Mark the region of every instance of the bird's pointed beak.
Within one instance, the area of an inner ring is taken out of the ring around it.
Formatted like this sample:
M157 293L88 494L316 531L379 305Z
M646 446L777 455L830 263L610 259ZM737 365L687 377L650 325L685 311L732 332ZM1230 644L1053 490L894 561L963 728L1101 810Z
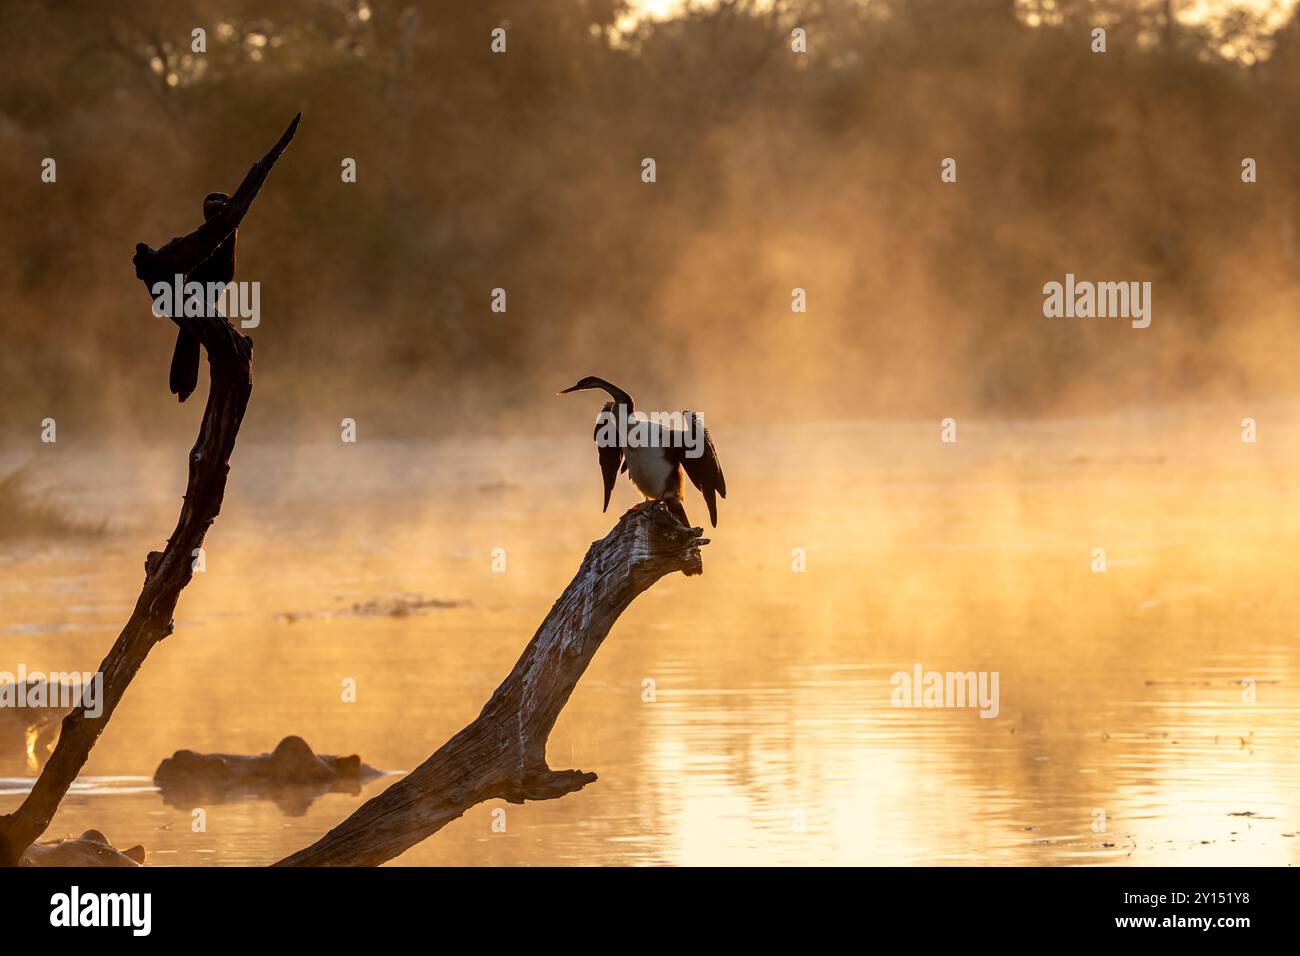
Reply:
M561 395L566 394L579 390L579 385L575 385L568 388L556 392L557 395Z

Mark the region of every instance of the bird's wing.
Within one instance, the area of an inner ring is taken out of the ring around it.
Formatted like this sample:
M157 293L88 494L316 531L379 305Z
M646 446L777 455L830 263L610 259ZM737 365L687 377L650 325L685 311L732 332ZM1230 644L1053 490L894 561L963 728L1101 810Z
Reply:
M186 277L188 281L203 283L214 282L230 283L233 279L235 270L235 251L238 234L237 230L229 235L217 248L207 260L200 264Z
M200 364L200 343L187 328L182 327L177 330L177 336L169 373L169 384L171 393L176 394L182 403L196 390Z
M622 449L614 445L605 446L600 443L600 438L603 427L599 421L593 435L597 443L599 460L602 473L604 492L604 500L602 512L607 510L611 495L623 457Z
M216 249L238 227L274 164L292 139L302 116L299 112L274 147L251 169L230 200L218 214L184 237L175 238L156 250L138 242L133 260L137 275L150 289L158 280L170 282L174 274L190 274L199 264L208 260Z
M689 434L699 427L703 437L702 452L698 457L691 457L684 446L680 451L680 463L691 481L704 497L709 511L711 523L715 528L717 524L717 511L715 494L725 498L726 492L725 479L717 453L708 431L693 412L687 411L682 414Z

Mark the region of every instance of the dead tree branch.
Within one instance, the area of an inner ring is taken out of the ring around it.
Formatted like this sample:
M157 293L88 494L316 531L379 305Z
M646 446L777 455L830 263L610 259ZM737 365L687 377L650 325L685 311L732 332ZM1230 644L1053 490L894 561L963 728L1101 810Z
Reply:
M642 506L626 513L606 537L592 545L574 579L556 602L512 670L473 721L410 774L362 806L314 844L278 862L276 866L357 866L382 864L420 842L480 802L499 797L513 803L557 798L578 790L596 779L596 774L573 770L555 771L546 766L546 740L559 715L614 622L634 598L668 573L701 574L701 528L686 529L661 507Z
M181 318L207 352L212 382L198 437L190 453L187 490L176 527L162 552L150 552L145 561L145 583L132 615L99 668L103 678L101 715L91 718L78 706L63 720L58 743L29 794L15 812L0 817L0 865L16 865L23 852L45 831L68 789L79 774L97 740L151 649L172 632L174 612L181 592L192 578L192 560L221 507L233 448L251 392L252 343L221 316ZM187 275L208 258L241 221L273 165L294 135L300 117L296 116L278 143L251 169L223 212L186 236L173 240L158 250L138 243L134 258L135 272L149 290L159 281L170 283L175 274Z

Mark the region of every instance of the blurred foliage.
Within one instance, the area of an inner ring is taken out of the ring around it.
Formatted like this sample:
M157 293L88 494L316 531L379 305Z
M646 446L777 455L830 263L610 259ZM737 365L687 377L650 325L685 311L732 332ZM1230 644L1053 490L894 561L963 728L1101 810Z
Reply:
M1179 2L1131 0L790 0L702 3L667 21L633 20L621 0L313 0L2 0L0 138L4 349L0 353L4 423L69 411L82 418L138 416L165 399L171 331L158 330L129 262L135 241L158 244L195 226L207 191L232 188L299 109L304 125L240 232L239 278L263 282L256 412L287 424L323 402L390 414L381 431L421 427L430 403L515 409L588 373L656 389L689 372L702 402L740 391L748 408L778 414L796 388L810 413L929 416L959 407L1026 416L1082 400L1160 401L1213 389L1290 389L1286 353L1296 301L1300 28L1233 7L1198 25L1178 21ZM1145 333L1105 320L1055 325L1041 317L1041 285L1072 270L1082 278L1153 280L1155 321ZM791 287L809 288L809 315L789 315ZM959 158L958 186L939 184L939 161ZM1092 24L1108 27L1108 53L1089 51ZM1260 183L1240 183L1242 157L1259 161ZM789 52L792 26L808 30L809 53ZM508 314L488 311L493 287L509 290ZM58 185L39 182L40 161L58 159ZM489 32L507 27L508 54L490 53ZM657 159L658 183L639 182L641 157ZM340 182L341 158L357 159L358 183ZM207 30L207 53L189 53L192 28Z

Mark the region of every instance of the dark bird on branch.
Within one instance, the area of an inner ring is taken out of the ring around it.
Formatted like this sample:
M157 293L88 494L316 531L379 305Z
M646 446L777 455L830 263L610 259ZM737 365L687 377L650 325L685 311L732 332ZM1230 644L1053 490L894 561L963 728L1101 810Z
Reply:
M178 330L170 371L170 390L183 403L197 387L200 360L200 344L192 333L181 324ZM186 278L186 283L198 282L209 288L208 283L229 283L233 281L235 269L235 251L238 230L236 228L217 248L209 258L193 270ZM203 204L205 220L211 220L223 211L231 197L225 193L213 192L206 197ZM217 298L205 292L205 301L210 311L215 307Z
M704 497L713 527L717 525L716 496L726 497L725 479L714 445L701 417L690 411L635 417L633 399L626 392L599 377L589 376L557 394L593 389L605 390L613 400L604 404L594 432L604 484L604 510L607 510L615 479L621 468L647 500L660 502L687 527L691 527L682 502L684 487L683 470Z

